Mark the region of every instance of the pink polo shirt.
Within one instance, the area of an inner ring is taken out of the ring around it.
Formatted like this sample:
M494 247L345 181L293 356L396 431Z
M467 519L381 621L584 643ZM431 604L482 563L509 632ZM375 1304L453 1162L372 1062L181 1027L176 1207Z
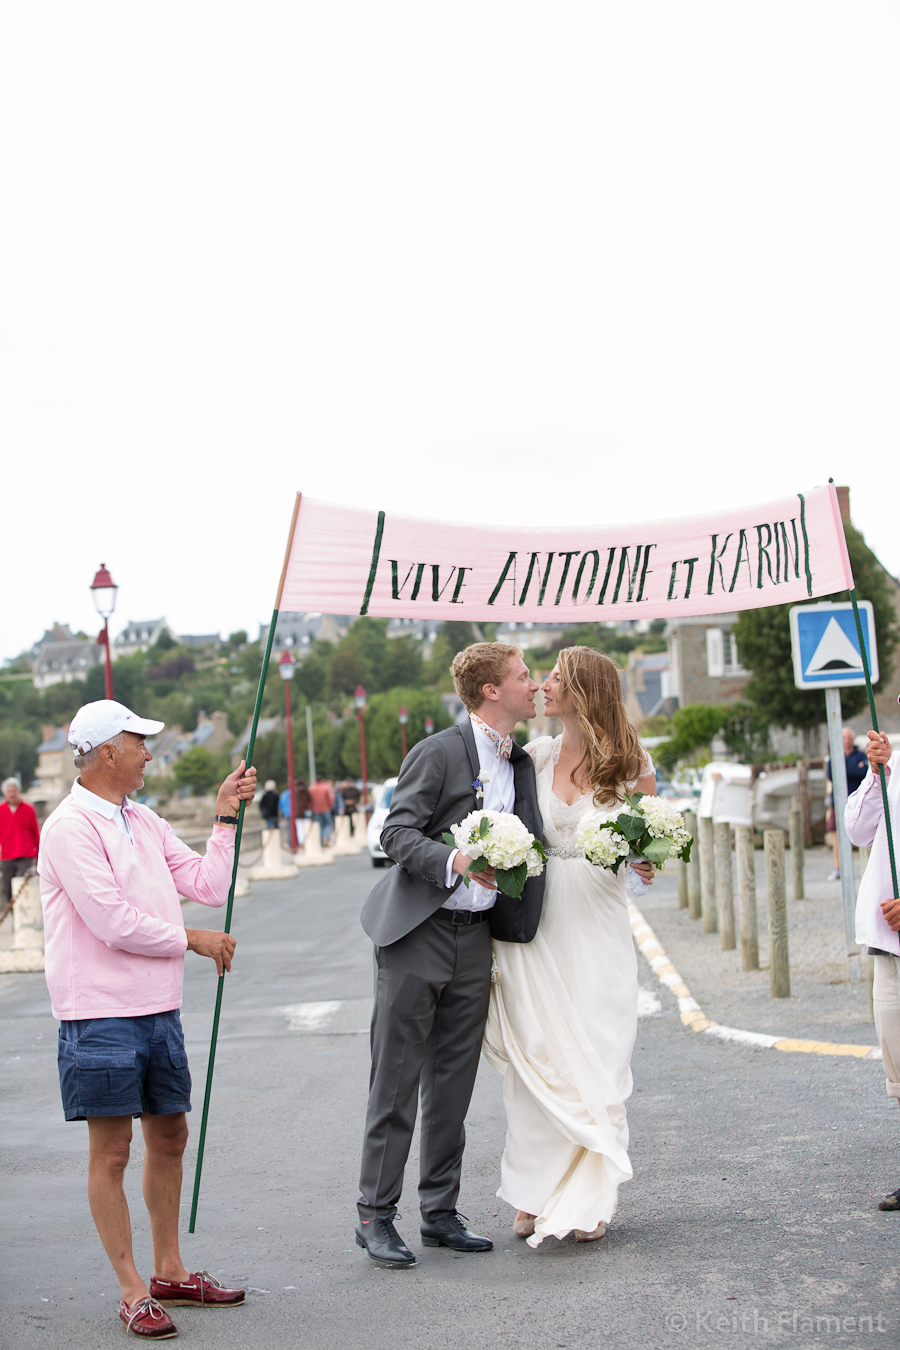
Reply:
M187 942L179 895L217 908L227 901L233 867L235 830L215 825L203 858L178 839L168 824L147 807L125 800L120 808L90 793L79 782L50 816L42 829L38 861L45 934L45 973L54 1016L61 1020L140 1016L178 1009L182 1001L183 960Z

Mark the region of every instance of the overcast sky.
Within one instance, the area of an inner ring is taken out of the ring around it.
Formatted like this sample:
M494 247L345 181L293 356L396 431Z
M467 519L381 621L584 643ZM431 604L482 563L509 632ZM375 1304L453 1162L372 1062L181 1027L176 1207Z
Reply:
M103 560L121 589L112 627L164 614L178 632L252 630L270 615L295 491L346 503L479 521L602 522L680 515L776 497L827 481L850 484L853 517L890 571L900 572L897 477L900 310L900 9L889 0L587 0L431 3L427 0L181 0L140 5L43 0L0 7L2 462L3 595L0 657L15 655L55 620L97 631L88 585Z

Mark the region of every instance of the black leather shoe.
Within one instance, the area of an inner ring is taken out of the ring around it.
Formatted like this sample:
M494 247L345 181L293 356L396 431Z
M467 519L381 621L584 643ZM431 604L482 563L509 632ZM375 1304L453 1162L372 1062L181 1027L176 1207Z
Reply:
M369 1221L360 1221L356 1228L356 1242L358 1246L365 1249L370 1259L380 1266L391 1269L407 1268L416 1265L416 1257L405 1244L397 1232L391 1219L380 1217L376 1217Z
M423 1245L432 1247L445 1246L456 1251L469 1253L490 1251L494 1248L491 1240L475 1234L466 1228L463 1221L464 1217L453 1211L432 1222L423 1221L420 1227Z

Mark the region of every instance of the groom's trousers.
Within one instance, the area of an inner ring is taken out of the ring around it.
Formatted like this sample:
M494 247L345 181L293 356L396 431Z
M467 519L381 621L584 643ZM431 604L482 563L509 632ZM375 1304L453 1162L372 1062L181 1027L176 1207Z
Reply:
M419 1197L422 1216L430 1221L456 1209L465 1139L464 1121L474 1086L490 995L491 941L488 921L454 924L451 911L441 910L394 944L375 948L375 1001L371 1031L372 1065L361 1169L359 1210L360 1218L395 1217L416 1119L417 1100L421 1092L420 1173Z

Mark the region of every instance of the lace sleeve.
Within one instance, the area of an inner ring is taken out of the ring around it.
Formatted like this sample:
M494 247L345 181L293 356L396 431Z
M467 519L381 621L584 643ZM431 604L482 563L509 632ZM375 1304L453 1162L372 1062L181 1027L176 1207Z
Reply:
M553 757L556 744L554 738L545 735L527 743L524 748L531 758L534 764L536 774L541 772Z
M655 768L652 758L646 749L641 746L642 760L642 764L641 771L637 779L627 782L625 785L627 792L633 792L640 778L648 777L655 774Z

